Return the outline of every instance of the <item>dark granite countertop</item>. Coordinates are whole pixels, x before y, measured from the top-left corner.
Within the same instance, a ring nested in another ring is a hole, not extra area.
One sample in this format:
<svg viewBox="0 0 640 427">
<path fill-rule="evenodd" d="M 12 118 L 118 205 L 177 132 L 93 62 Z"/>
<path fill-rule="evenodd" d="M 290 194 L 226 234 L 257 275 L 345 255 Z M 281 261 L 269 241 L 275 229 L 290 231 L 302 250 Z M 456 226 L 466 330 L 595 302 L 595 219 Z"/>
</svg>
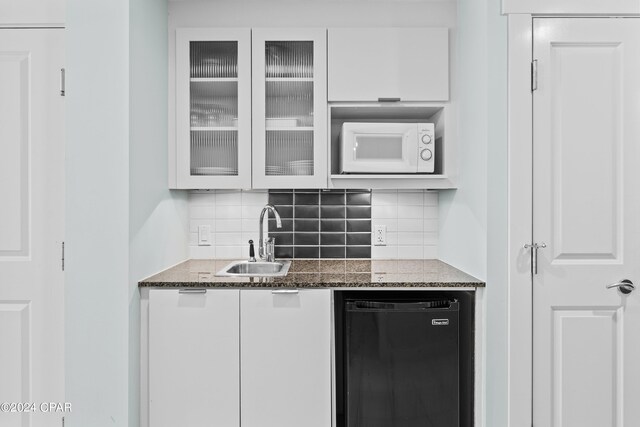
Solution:
<svg viewBox="0 0 640 427">
<path fill-rule="evenodd" d="M 245 288 L 249 287 L 268 288 L 384 288 L 429 287 L 457 288 L 464 287 L 484 287 L 485 283 L 439 260 L 417 260 L 313 259 L 294 259 L 287 276 L 275 278 L 229 277 L 218 277 L 214 274 L 234 260 L 199 260 L 191 259 L 139 282 L 139 287 L 170 288 L 196 287 L 201 288 Z"/>
</svg>

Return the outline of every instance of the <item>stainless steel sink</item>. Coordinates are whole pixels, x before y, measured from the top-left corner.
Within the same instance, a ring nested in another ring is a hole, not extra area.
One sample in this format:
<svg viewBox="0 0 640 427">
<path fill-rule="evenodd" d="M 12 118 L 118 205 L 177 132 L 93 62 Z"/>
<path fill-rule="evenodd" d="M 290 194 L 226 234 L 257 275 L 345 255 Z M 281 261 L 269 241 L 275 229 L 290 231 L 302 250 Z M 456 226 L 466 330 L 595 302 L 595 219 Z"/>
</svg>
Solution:
<svg viewBox="0 0 640 427">
<path fill-rule="evenodd" d="M 269 262 L 259 261 L 255 262 L 243 261 L 234 261 L 223 268 L 223 269 L 216 273 L 216 276 L 245 277 L 284 277 L 288 272 L 292 261 L 281 261 Z"/>
</svg>

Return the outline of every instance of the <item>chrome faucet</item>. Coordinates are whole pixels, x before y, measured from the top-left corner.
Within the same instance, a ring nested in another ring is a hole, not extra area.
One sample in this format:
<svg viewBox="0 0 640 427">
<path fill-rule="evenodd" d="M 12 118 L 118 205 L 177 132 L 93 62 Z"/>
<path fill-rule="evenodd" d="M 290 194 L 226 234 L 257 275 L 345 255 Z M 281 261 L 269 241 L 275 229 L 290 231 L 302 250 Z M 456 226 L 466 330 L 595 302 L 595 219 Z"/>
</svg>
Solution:
<svg viewBox="0 0 640 427">
<path fill-rule="evenodd" d="M 267 212 L 270 211 L 272 212 L 276 220 L 277 228 L 282 228 L 282 224 L 280 216 L 276 208 L 272 204 L 267 204 L 262 210 L 260 214 L 259 223 L 259 249 L 258 254 L 260 258 L 269 262 L 273 262 L 275 260 L 275 256 L 273 243 L 267 245 L 267 249 L 265 251 L 265 244 L 263 236 L 263 227 L 264 217 Z M 267 239 L 268 243 L 272 239 Z M 268 233 L 268 226 L 267 231 Z"/>
</svg>

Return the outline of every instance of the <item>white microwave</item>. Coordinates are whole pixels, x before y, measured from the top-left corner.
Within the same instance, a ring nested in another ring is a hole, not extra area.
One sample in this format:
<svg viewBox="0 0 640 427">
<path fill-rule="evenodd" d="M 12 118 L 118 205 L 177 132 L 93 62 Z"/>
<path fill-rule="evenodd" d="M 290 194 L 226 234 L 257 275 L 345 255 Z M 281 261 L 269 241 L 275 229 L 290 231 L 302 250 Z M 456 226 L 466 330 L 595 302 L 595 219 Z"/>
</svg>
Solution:
<svg viewBox="0 0 640 427">
<path fill-rule="evenodd" d="M 342 126 L 340 137 L 340 173 L 399 173 L 433 173 L 435 165 L 435 128 L 433 123 L 387 123 L 345 122 Z"/>
</svg>

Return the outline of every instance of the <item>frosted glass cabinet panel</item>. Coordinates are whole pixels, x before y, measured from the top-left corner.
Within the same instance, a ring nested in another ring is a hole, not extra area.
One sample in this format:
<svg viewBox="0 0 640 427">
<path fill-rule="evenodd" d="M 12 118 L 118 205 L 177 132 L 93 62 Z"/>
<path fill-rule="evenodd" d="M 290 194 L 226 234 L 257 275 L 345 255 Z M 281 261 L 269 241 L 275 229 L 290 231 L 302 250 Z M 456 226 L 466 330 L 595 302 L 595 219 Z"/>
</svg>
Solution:
<svg viewBox="0 0 640 427">
<path fill-rule="evenodd" d="M 251 51 L 249 29 L 197 29 L 185 28 L 176 30 L 176 135 L 177 157 L 177 188 L 248 188 L 251 184 Z"/>
<path fill-rule="evenodd" d="M 253 188 L 321 188 L 327 185 L 326 146 L 326 29 L 253 29 L 252 33 L 253 107 Z"/>
</svg>

